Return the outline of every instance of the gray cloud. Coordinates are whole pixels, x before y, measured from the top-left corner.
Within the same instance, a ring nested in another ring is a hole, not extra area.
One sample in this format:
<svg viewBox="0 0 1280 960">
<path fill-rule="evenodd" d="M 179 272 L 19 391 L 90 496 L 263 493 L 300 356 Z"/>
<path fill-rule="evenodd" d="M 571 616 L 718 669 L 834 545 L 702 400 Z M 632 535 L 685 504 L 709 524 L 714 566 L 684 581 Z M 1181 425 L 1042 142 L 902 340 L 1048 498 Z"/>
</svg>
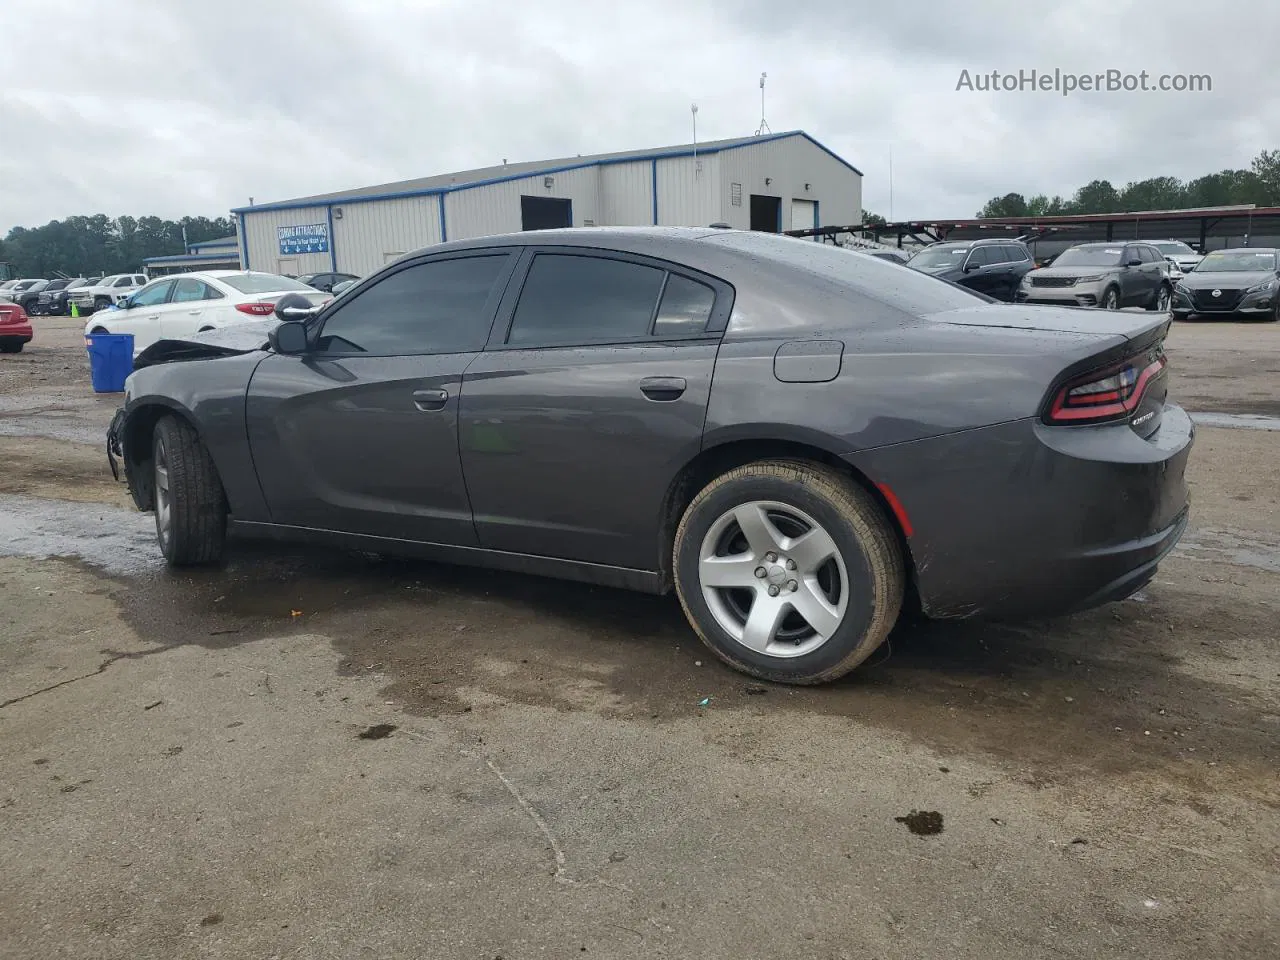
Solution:
<svg viewBox="0 0 1280 960">
<path fill-rule="evenodd" d="M 1010 190 L 1064 194 L 1096 176 L 1123 182 L 1163 174 L 1186 178 L 1247 163 L 1258 151 L 1279 146 L 1280 99 L 1271 83 L 1271 39 L 1280 35 L 1280 5 L 1271 0 L 1240 0 L 1215 8 L 1190 0 L 1153 4 L 1087 0 L 1047 6 L 998 0 L 962 3 L 739 0 L 664 0 L 611 4 L 573 0 L 531 6 L 493 0 L 457 0 L 427 5 L 407 0 L 223 0 L 218 5 L 160 4 L 150 0 L 7 0 L 4 37 L 6 79 L 0 99 L 0 231 L 78 213 L 218 214 L 238 205 L 491 164 L 682 142 L 690 138 L 689 103 L 697 100 L 700 138 L 749 134 L 759 123 L 757 76 L 766 69 L 768 121 L 774 131 L 802 127 L 864 170 L 867 207 L 889 214 L 889 155 L 892 148 L 895 217 L 970 216 L 989 196 Z M 959 71 L 1055 69 L 1073 72 L 1209 73 L 1213 93 L 957 93 Z M 54 22 L 84 24 L 75 55 L 48 49 L 48 26 Z M 94 28 L 105 23 L 133 25 L 127 30 Z"/>
</svg>

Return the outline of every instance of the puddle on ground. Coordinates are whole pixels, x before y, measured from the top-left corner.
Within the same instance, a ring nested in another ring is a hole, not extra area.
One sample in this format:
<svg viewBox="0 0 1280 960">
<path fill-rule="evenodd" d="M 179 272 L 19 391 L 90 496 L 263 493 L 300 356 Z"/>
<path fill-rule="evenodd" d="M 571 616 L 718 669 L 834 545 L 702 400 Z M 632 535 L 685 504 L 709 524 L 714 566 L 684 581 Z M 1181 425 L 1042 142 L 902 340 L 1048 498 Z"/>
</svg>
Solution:
<svg viewBox="0 0 1280 960">
<path fill-rule="evenodd" d="M 1202 426 L 1244 429 L 1251 429 L 1275 431 L 1280 430 L 1280 417 L 1245 413 L 1236 414 L 1228 413 L 1202 412 L 1194 412 L 1189 414 L 1195 423 Z"/>
<path fill-rule="evenodd" d="M 920 811 L 912 810 L 909 815 L 895 817 L 895 822 L 904 824 L 911 833 L 920 836 L 930 836 L 939 834 L 943 832 L 943 815 L 936 811 Z"/>
<path fill-rule="evenodd" d="M 1271 572 L 1280 572 L 1280 542 L 1260 538 L 1256 535 L 1246 535 L 1222 530 L 1201 528 L 1193 530 L 1184 535 L 1173 554 L 1184 559 L 1214 562 L 1223 562 L 1265 570 Z"/>
<path fill-rule="evenodd" d="M 137 574 L 158 569 L 162 563 L 152 515 L 105 506 L 16 495 L 0 495 L 0 556 L 46 557 L 76 557 L 115 575 Z"/>
</svg>

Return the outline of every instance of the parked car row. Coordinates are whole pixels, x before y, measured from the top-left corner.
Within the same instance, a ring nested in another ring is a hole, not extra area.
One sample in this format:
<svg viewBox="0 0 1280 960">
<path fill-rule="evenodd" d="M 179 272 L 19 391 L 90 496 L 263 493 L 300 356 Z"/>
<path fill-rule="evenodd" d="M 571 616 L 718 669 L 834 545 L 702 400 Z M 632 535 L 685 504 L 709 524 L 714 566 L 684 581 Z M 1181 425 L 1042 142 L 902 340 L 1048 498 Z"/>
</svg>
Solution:
<svg viewBox="0 0 1280 960">
<path fill-rule="evenodd" d="M 28 316 L 69 314 L 71 303 L 75 304 L 79 312 L 90 313 L 94 310 L 113 305 L 147 282 L 147 278 L 141 274 L 121 274 L 109 276 L 45 279 L 28 278 L 11 280 L 0 284 L 0 302 L 12 302 L 22 307 Z"/>
</svg>

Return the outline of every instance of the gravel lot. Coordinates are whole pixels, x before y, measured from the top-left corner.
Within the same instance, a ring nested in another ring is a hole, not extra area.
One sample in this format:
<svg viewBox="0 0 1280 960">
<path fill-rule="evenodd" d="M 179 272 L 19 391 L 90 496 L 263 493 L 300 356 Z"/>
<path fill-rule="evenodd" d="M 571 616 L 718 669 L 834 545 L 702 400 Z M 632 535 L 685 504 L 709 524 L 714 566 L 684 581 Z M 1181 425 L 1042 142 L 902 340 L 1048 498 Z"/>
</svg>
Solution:
<svg viewBox="0 0 1280 960">
<path fill-rule="evenodd" d="M 1180 324 L 1170 338 L 1175 397 L 1203 418 L 1192 463 L 1193 519 L 1187 538 L 1140 597 L 1066 620 L 1014 625 L 902 626 L 869 665 L 833 687 L 799 690 L 755 685 L 717 665 L 684 624 L 676 601 L 516 576 L 327 553 L 240 546 L 226 570 L 174 575 L 157 564 L 150 517 L 134 512 L 107 470 L 101 436 L 118 399 L 90 393 L 77 322 L 38 317 L 35 343 L 0 364 L 0 956 L 19 958 L 495 957 L 862 958 L 1280 957 L 1280 325 Z"/>
</svg>

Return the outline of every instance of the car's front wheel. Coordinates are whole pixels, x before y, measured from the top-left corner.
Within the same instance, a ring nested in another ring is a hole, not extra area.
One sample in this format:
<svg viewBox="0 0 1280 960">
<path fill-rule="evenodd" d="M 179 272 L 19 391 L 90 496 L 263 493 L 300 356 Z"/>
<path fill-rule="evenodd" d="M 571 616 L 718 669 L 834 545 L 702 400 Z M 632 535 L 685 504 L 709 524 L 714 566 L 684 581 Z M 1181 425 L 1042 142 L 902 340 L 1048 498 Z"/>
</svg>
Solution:
<svg viewBox="0 0 1280 960">
<path fill-rule="evenodd" d="M 1118 288 L 1111 286 L 1104 291 L 1100 304 L 1103 309 L 1110 310 L 1119 310 L 1119 292 Z"/>
<path fill-rule="evenodd" d="M 1150 309 L 1162 313 L 1168 313 L 1170 309 L 1171 299 L 1171 290 L 1169 286 L 1161 284 L 1156 293 L 1153 299 Z"/>
<path fill-rule="evenodd" d="M 168 565 L 175 567 L 215 563 L 221 559 L 225 542 L 227 511 L 225 495 L 209 452 L 190 425 L 176 417 L 166 416 L 158 421 L 153 435 L 152 464 L 154 483 L 154 508 L 158 542 Z"/>
<path fill-rule="evenodd" d="M 826 466 L 802 461 L 770 460 L 748 464 L 719 476 L 696 496 L 685 512 L 675 535 L 673 562 L 677 592 L 691 625 L 710 649 L 728 664 L 751 675 L 774 682 L 812 684 L 835 679 L 856 667 L 882 643 L 898 618 L 903 599 L 905 576 L 903 554 L 891 523 L 873 497 L 851 479 Z"/>
</svg>

